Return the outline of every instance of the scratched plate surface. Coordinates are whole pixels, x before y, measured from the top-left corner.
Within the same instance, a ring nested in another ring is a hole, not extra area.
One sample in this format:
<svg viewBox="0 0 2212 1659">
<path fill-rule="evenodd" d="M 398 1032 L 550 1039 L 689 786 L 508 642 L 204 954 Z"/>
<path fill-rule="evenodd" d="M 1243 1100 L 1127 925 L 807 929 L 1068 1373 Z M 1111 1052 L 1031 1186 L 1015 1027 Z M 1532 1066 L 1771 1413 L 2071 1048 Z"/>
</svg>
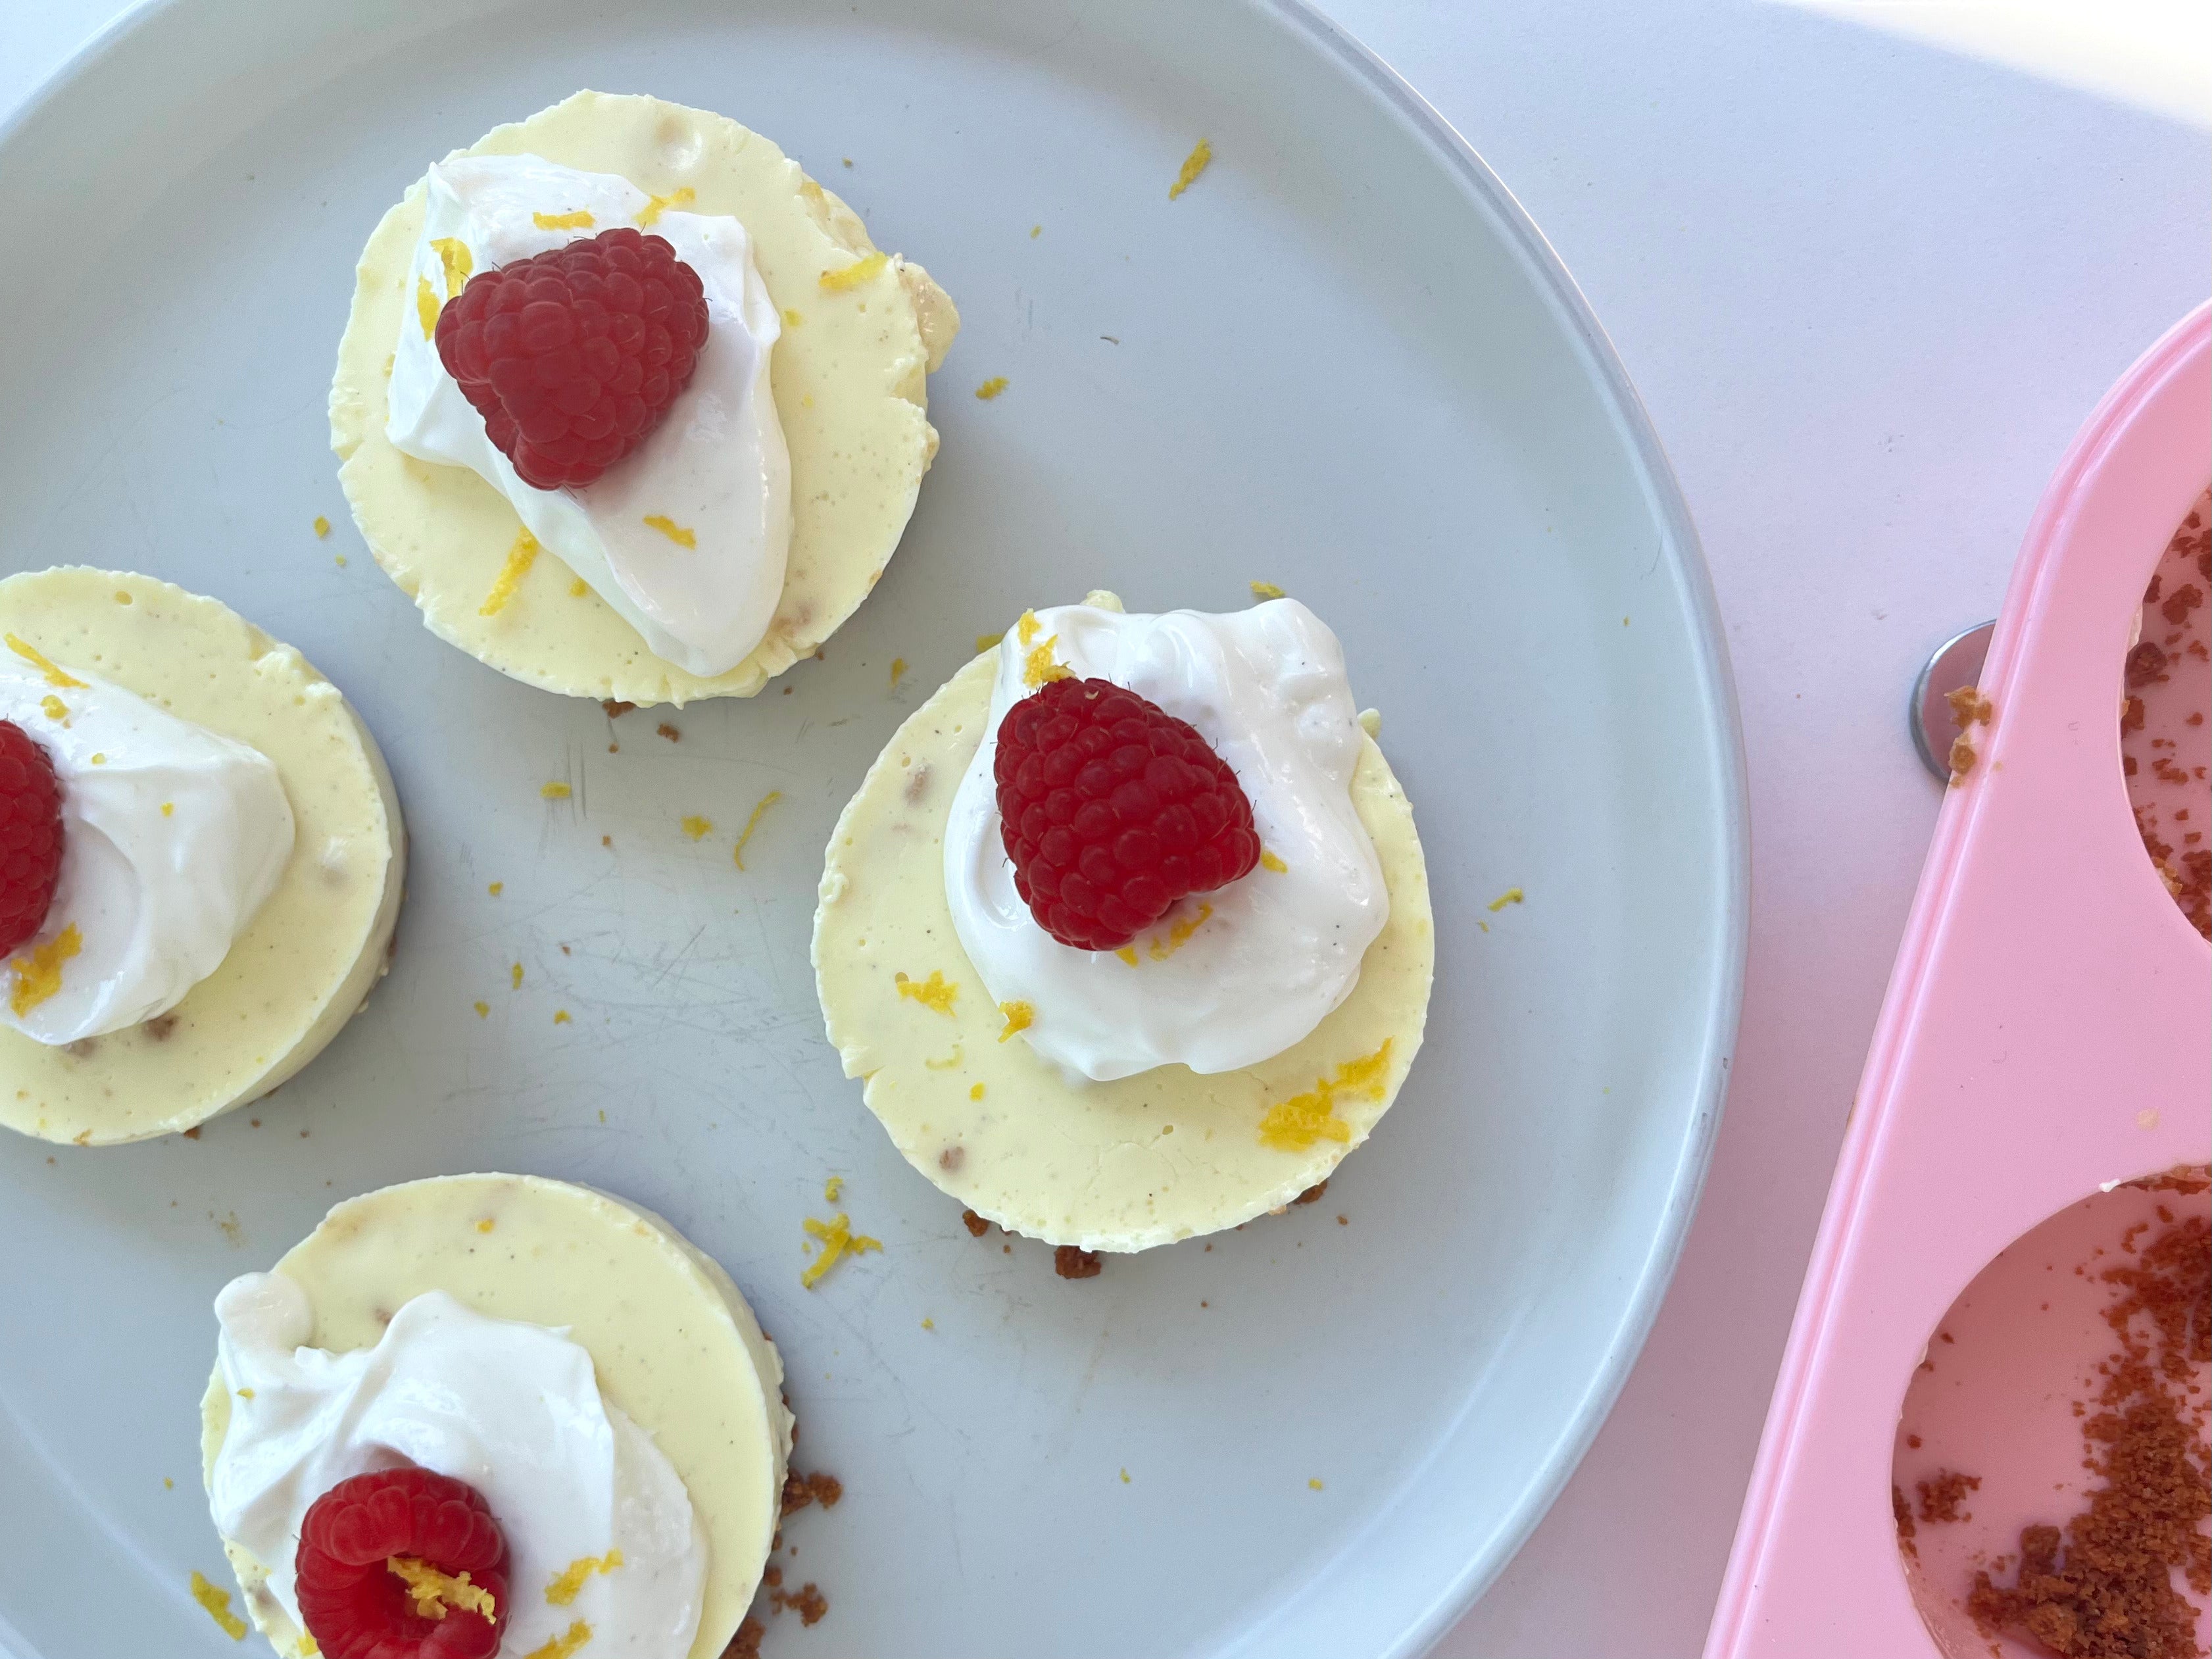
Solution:
<svg viewBox="0 0 2212 1659">
<path fill-rule="evenodd" d="M 1379 67 L 1302 12 L 1229 0 L 808 4 L 178 3 L 100 46 L 0 139 L 0 222 L 42 233 L 0 264 L 0 571 L 83 560 L 145 571 L 221 597 L 307 653 L 354 698 L 391 757 L 415 842 L 395 969 L 360 1019 L 279 1096 L 183 1139 L 92 1152 L 0 1136 L 0 1644 L 27 1659 L 234 1650 L 185 1592 L 191 1571 L 224 1575 L 198 1485 L 195 1407 L 213 1350 L 210 1298 L 229 1275 L 270 1263 L 338 1197 L 423 1173 L 507 1168 L 588 1181 L 658 1209 L 729 1267 L 784 1348 L 807 1467 L 842 1476 L 845 1503 L 793 1519 L 786 1577 L 822 1586 L 824 1622 L 774 1621 L 775 1656 L 1340 1656 L 1417 1653 L 1510 1556 L 1589 1441 L 1647 1328 L 1704 1173 L 1736 1008 L 1744 852 L 1733 713 L 1695 540 L 1632 392 L 1553 258 L 1480 165 Z M 1239 606 L 1255 578 L 1280 582 L 1334 624 L 1417 809 L 1435 884 L 1440 961 L 1429 1043 L 1397 1108 L 1314 1206 L 1062 1283 L 1040 1246 L 969 1239 L 951 1206 L 897 1159 L 822 1038 L 806 952 L 822 843 L 868 763 L 902 716 L 1018 609 L 1113 586 L 1136 609 Z M 587 84 L 713 106 L 769 133 L 945 283 L 966 323 L 932 401 L 944 449 L 882 587 L 826 650 L 760 698 L 619 719 L 509 683 L 433 639 L 350 532 L 326 447 L 323 401 L 357 249 L 384 207 L 439 153 Z M 854 1222 L 885 1246 L 805 1291 L 801 1224 L 835 1172 Z M 1218 160 L 1180 201 L 1165 189 L 1200 134 Z M 781 791 L 736 867 L 735 834 L 769 791 Z"/>
</svg>

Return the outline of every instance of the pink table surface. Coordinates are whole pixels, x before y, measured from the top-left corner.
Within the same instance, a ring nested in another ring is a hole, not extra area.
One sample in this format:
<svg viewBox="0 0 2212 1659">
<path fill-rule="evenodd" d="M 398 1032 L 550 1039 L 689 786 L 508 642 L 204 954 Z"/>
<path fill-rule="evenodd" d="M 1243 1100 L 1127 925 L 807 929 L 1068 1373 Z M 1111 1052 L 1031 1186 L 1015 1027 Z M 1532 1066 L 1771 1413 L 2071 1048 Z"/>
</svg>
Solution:
<svg viewBox="0 0 2212 1659">
<path fill-rule="evenodd" d="M 1748 991 L 1727 1117 L 1701 1209 L 1666 1308 L 1614 1413 L 1554 1510 L 1492 1591 L 1435 1650 L 1441 1659 L 1689 1659 L 1701 1646 L 1842 1129 L 1934 819 L 1938 787 L 1919 768 L 1902 726 L 1906 688 L 1926 652 L 1959 627 L 1994 616 L 2014 553 L 2047 477 L 2084 416 L 2139 351 L 2206 294 L 2212 198 L 2204 134 L 2008 71 L 1756 0 L 1323 0 L 1323 8 L 1399 68 L 1477 147 L 1542 226 L 1581 283 L 1644 394 L 1697 514 L 1729 630 L 1751 761 L 1754 905 Z M 127 4 L 125 0 L 0 1 L 0 118 Z"/>
</svg>

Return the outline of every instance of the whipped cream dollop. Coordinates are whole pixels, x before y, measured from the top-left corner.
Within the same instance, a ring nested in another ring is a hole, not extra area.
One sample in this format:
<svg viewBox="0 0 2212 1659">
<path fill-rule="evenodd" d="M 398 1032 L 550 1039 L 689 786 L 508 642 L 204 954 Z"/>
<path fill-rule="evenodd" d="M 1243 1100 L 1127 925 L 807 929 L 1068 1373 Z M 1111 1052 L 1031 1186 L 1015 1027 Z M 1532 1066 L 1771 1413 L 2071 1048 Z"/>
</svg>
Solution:
<svg viewBox="0 0 2212 1659">
<path fill-rule="evenodd" d="M 647 1434 L 600 1395 L 591 1356 L 562 1330 L 487 1317 L 436 1290 L 404 1303 L 375 1346 L 338 1355 L 306 1346 L 314 1319 L 306 1291 L 280 1273 L 245 1274 L 217 1296 L 220 1371 L 231 1395 L 230 1421 L 209 1484 L 215 1524 L 269 1569 L 268 1588 L 294 1624 L 300 1624 L 294 1566 L 302 1520 L 315 1500 L 345 1478 L 411 1463 L 468 1483 L 483 1496 L 507 1540 L 509 1611 L 501 1655 L 529 1655 L 585 1621 L 595 1659 L 684 1659 L 696 1635 L 703 1595 L 708 1544 L 680 1476 Z M 573 1597 L 556 1606 L 546 1593 L 558 1582 Z"/>
<path fill-rule="evenodd" d="M 275 765 L 258 750 L 172 714 L 129 691 L 69 665 L 39 666 L 12 649 L 0 653 L 0 716 L 20 726 L 46 750 L 59 784 L 64 848 L 54 897 L 39 936 L 19 949 L 0 981 L 0 1021 L 53 1046 L 112 1033 L 167 1012 L 219 965 L 279 882 L 295 845 L 295 819 Z"/>
<path fill-rule="evenodd" d="M 994 1002 L 1029 1004 L 1030 1024 L 1021 1034 L 1042 1055 L 1079 1077 L 1106 1081 L 1177 1061 L 1202 1074 L 1235 1070 L 1273 1057 L 1304 1038 L 1352 992 L 1364 952 L 1386 922 L 1389 902 L 1379 860 L 1349 796 L 1362 738 L 1338 640 L 1298 601 L 1277 599 L 1232 614 L 1127 615 L 1088 604 L 1039 611 L 1001 641 L 987 734 L 954 797 L 945 840 L 945 886 L 957 934 Z M 1261 866 L 1220 890 L 1184 899 L 1125 951 L 1088 951 L 1060 944 L 1040 927 L 1017 891 L 1002 840 L 993 772 L 999 727 L 1012 705 L 1030 693 L 1026 668 L 1034 653 L 1048 647 L 1049 659 L 1080 678 L 1102 678 L 1135 692 L 1194 727 L 1237 775 L 1265 850 Z"/>
<path fill-rule="evenodd" d="M 389 385 L 386 436 L 408 456 L 473 471 L 504 496 L 543 549 L 556 556 L 637 630 L 654 654 L 704 678 L 734 669 L 764 638 L 781 593 L 791 533 L 790 460 L 770 386 L 770 358 L 782 321 L 756 267 L 745 228 L 733 216 L 683 212 L 615 175 L 580 172 L 529 155 L 453 157 L 428 169 L 423 233 L 415 249 Z M 442 362 L 426 325 L 471 276 L 622 226 L 663 237 L 702 280 L 710 322 L 692 380 L 641 446 L 592 485 L 543 491 L 523 482 Z"/>
</svg>

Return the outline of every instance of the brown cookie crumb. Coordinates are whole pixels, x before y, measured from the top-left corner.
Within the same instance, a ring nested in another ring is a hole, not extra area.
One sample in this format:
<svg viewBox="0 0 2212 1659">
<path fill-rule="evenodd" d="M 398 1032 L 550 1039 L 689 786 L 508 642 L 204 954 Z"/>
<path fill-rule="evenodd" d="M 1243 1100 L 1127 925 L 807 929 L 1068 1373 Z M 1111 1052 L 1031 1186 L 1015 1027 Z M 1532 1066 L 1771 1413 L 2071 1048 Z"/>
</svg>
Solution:
<svg viewBox="0 0 2212 1659">
<path fill-rule="evenodd" d="M 834 1476 L 820 1473 L 805 1475 L 792 1472 L 787 1474 L 781 1498 L 781 1515 L 787 1516 L 818 1501 L 824 1509 L 834 1508 L 842 1498 L 842 1483 Z"/>
<path fill-rule="evenodd" d="M 2212 1541 L 2201 1528 L 2212 1512 L 2212 1459 L 2203 1436 L 2206 1406 L 2191 1371 L 2212 1358 L 2212 1223 L 2193 1215 L 2169 1227 L 2132 1262 L 2105 1269 L 2098 1276 L 2123 1291 L 2104 1314 L 2118 1340 L 2118 1352 L 2099 1367 L 2104 1384 L 2081 1413 L 2086 1466 L 2100 1481 L 2064 1526 L 2028 1525 L 2020 1534 L 2018 1565 L 2011 1584 L 1998 1584 L 1986 1568 L 1977 1573 L 1966 1607 L 1986 1635 L 2017 1631 L 2068 1659 L 2197 1659 L 2195 1608 L 2171 1582 L 2176 1568 L 2199 1595 L 2212 1594 Z"/>
<path fill-rule="evenodd" d="M 1981 1482 L 1979 1477 L 1950 1470 L 1940 1470 L 1933 1478 L 1917 1482 L 1919 1521 L 1931 1524 L 1948 1523 L 1972 1519 L 1970 1512 L 1962 1510 L 1960 1506 L 1968 1493 L 1979 1488 Z"/>
<path fill-rule="evenodd" d="M 1955 728 L 1962 732 L 1975 724 L 1989 724 L 1994 715 L 1993 703 L 1981 694 L 1978 686 L 1965 686 L 1947 693 L 1945 698 L 1951 709 Z"/>
<path fill-rule="evenodd" d="M 811 1582 L 806 1583 L 795 1594 L 775 1589 L 769 1593 L 770 1602 L 778 1613 L 787 1608 L 799 1613 L 802 1626 L 810 1627 L 818 1622 L 829 1611 L 829 1603 L 816 1584 Z"/>
<path fill-rule="evenodd" d="M 681 732 L 671 723 L 662 722 L 656 726 L 656 734 L 672 743 L 680 741 Z"/>
<path fill-rule="evenodd" d="M 202 1131 L 202 1126 L 197 1125 L 183 1132 L 183 1137 L 188 1139 L 197 1140 L 201 1138 Z"/>
<path fill-rule="evenodd" d="M 602 700 L 603 711 L 609 719 L 615 719 L 633 711 L 638 705 L 632 702 L 611 699 Z"/>
<path fill-rule="evenodd" d="M 2127 653 L 2124 667 L 2125 685 L 2132 691 L 2164 680 L 2167 665 L 2166 653 L 2157 642 L 2146 640 L 2139 642 Z"/>
<path fill-rule="evenodd" d="M 1322 1182 L 1301 1193 L 1292 1202 L 1295 1206 L 1314 1203 L 1324 1195 L 1328 1187 L 1328 1181 L 1325 1177 Z"/>
<path fill-rule="evenodd" d="M 741 1623 L 724 1652 L 721 1659 L 759 1659 L 761 1645 L 767 1627 L 760 1621 L 747 1616 Z"/>
<path fill-rule="evenodd" d="M 986 1220 L 971 1209 L 963 1210 L 961 1219 L 967 1231 L 972 1237 L 980 1237 L 988 1233 L 991 1224 Z"/>
<path fill-rule="evenodd" d="M 1063 1279 L 1081 1279 L 1098 1276 L 1103 1266 L 1098 1255 L 1072 1245 L 1061 1245 L 1055 1249 L 1054 1261 L 1055 1273 Z"/>
</svg>

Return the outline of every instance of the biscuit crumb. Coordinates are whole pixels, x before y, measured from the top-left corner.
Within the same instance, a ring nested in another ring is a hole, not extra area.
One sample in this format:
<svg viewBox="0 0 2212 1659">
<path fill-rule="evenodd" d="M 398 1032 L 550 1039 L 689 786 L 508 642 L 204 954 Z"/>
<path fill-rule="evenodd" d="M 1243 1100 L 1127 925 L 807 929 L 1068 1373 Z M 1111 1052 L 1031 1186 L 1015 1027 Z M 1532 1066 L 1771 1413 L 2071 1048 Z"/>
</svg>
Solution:
<svg viewBox="0 0 2212 1659">
<path fill-rule="evenodd" d="M 631 702 L 611 699 L 602 700 L 603 711 L 610 720 L 615 719 L 635 710 L 638 705 Z"/>
<path fill-rule="evenodd" d="M 1056 1248 L 1054 1260 L 1054 1272 L 1060 1277 L 1069 1279 L 1081 1279 L 1097 1276 L 1102 1271 L 1103 1264 L 1098 1255 L 1072 1245 L 1062 1245 Z"/>
<path fill-rule="evenodd" d="M 1946 694 L 1946 701 L 1949 706 L 1956 729 L 1963 732 L 1973 725 L 1990 723 L 1995 713 L 1993 703 L 1980 693 L 1978 686 L 1965 686 Z"/>
<path fill-rule="evenodd" d="M 789 1471 L 782 1491 L 780 1514 L 785 1516 L 818 1502 L 824 1509 L 834 1508 L 843 1496 L 842 1484 L 835 1476 L 819 1472 L 804 1475 Z"/>
<path fill-rule="evenodd" d="M 1947 1469 L 1917 1483 L 1919 1521 L 1925 1523 L 1936 1524 L 1970 1521 L 1972 1515 L 1960 1507 L 1966 1498 L 1983 1484 L 1979 1477 Z"/>
<path fill-rule="evenodd" d="M 981 1237 L 989 1231 L 990 1224 L 972 1209 L 967 1209 L 963 1212 L 961 1220 L 971 1237 Z"/>
<path fill-rule="evenodd" d="M 749 1616 L 743 1620 L 720 1659 L 760 1659 L 760 1649 L 767 1627 L 760 1621 Z"/>
<path fill-rule="evenodd" d="M 1978 758 L 1977 751 L 1966 733 L 1961 732 L 1954 741 L 1948 752 L 1949 787 L 1959 787 L 1972 770 Z"/>
<path fill-rule="evenodd" d="M 787 1608 L 799 1613 L 803 1626 L 811 1627 L 827 1613 L 829 1603 L 816 1584 L 809 1582 L 795 1595 L 779 1589 L 770 1590 L 769 1600 L 778 1612 Z"/>
</svg>

